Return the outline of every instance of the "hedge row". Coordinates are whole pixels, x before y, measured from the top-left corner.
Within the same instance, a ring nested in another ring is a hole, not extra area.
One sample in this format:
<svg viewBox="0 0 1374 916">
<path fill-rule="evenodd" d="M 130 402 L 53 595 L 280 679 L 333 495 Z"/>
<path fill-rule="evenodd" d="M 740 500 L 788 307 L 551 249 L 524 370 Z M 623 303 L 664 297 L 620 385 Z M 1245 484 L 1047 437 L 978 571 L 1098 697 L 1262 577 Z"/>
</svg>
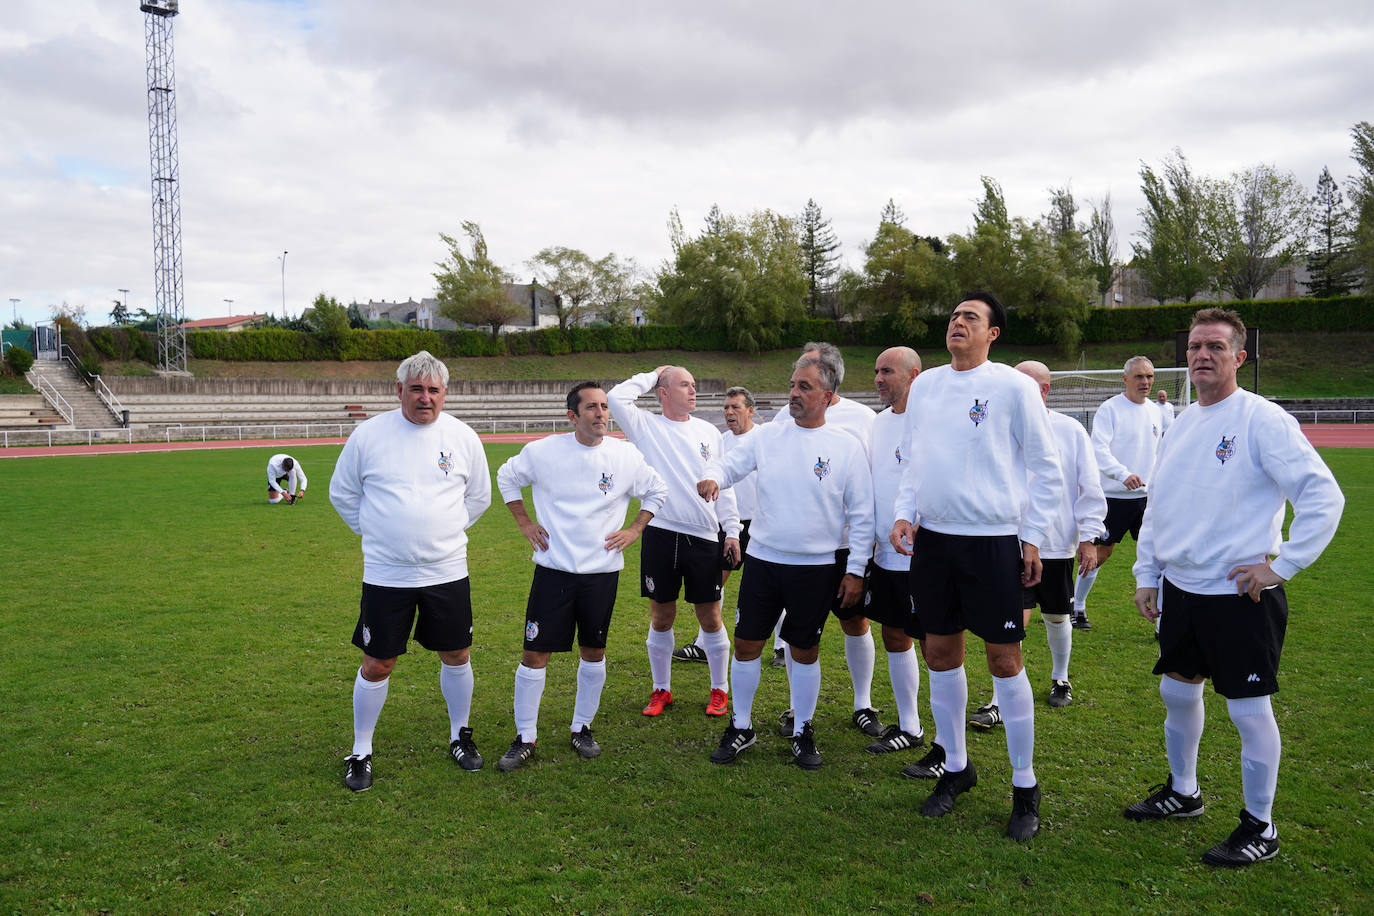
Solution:
<svg viewBox="0 0 1374 916">
<path fill-rule="evenodd" d="M 724 331 L 708 331 L 672 326 L 654 326 L 554 329 L 508 334 L 494 340 L 489 334 L 476 331 L 386 330 L 351 330 L 340 347 L 332 347 L 312 333 L 275 329 L 248 330 L 234 333 L 191 331 L 186 334 L 188 353 L 192 358 L 237 361 L 365 360 L 398 361 L 423 348 L 443 358 L 519 355 L 561 355 L 576 352 L 636 352 L 650 350 L 712 351 L 728 349 Z M 1241 314 L 1246 323 L 1272 332 L 1374 330 L 1374 295 L 1321 300 L 1302 299 L 1223 303 Z M 905 344 L 926 349 L 943 347 L 944 321 L 932 320 L 924 334 L 915 336 L 898 331 L 888 319 L 846 322 L 806 318 L 782 329 L 779 347 L 792 349 L 810 340 L 829 340 L 840 344 L 878 346 Z M 1093 310 L 1083 328 L 1084 343 L 1171 338 L 1175 330 L 1187 327 L 1193 312 L 1209 303 Z M 96 329 L 89 332 L 91 343 L 108 357 L 152 359 L 154 335 L 129 329 Z M 1051 342 L 1012 310 L 1003 342 L 1024 346 Z"/>
</svg>

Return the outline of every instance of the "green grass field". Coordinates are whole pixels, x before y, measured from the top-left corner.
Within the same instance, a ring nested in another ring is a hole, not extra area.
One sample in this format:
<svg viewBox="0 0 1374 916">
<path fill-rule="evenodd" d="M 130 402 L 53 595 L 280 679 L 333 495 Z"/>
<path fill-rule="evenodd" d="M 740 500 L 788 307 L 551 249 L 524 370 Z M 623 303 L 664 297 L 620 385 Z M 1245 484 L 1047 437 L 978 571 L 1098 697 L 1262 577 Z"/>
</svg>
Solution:
<svg viewBox="0 0 1374 916">
<path fill-rule="evenodd" d="M 1319 563 L 1289 587 L 1292 614 L 1276 709 L 1285 742 L 1276 813 L 1282 844 L 1278 859 L 1236 872 L 1212 871 L 1197 858 L 1232 829 L 1241 804 L 1238 741 L 1221 699 L 1209 693 L 1200 772 L 1208 812 L 1185 823 L 1131 824 L 1119 812 L 1167 774 L 1151 630 L 1130 608 L 1132 546 L 1124 545 L 1099 577 L 1091 608 L 1095 630 L 1076 633 L 1072 672 L 1077 702 L 1063 711 L 1043 706 L 1049 667 L 1043 625 L 1032 622 L 1025 649 L 1037 699 L 1037 772 L 1044 791 L 1042 835 L 1024 847 L 1002 838 L 1009 805 L 1009 770 L 1002 733 L 969 736 L 981 780 L 950 817 L 931 822 L 917 812 L 930 785 L 897 775 L 912 753 L 873 757 L 849 721 L 850 689 L 838 626 L 827 627 L 817 736 L 826 766 L 808 774 L 791 765 L 785 742 L 768 731 L 733 767 L 707 762 L 724 724 L 701 715 L 709 685 L 704 664 L 674 670 L 675 705 L 657 721 L 638 714 L 650 688 L 644 644 L 648 612 L 636 589 L 637 552 L 629 556 L 608 648 L 609 679 L 595 730 L 606 753 L 585 762 L 566 745 L 576 661 L 559 655 L 550 666 L 537 757 L 521 771 L 500 774 L 493 765 L 513 736 L 511 699 L 530 570 L 527 548 L 500 502 L 471 530 L 477 686 L 472 720 L 487 767 L 463 774 L 446 757 L 448 730 L 434 656 L 417 648 L 398 662 L 376 738 L 375 788 L 356 797 L 341 787 L 342 759 L 351 746 L 351 689 L 359 654 L 350 644 L 362 567 L 357 540 L 329 507 L 326 488 L 338 446 L 295 449 L 315 485 L 300 506 L 268 506 L 260 491 L 268 449 L 0 461 L 10 535 L 0 549 L 5 574 L 0 809 L 0 913 L 564 912 L 815 913 L 944 911 L 1069 913 L 1367 913 L 1374 909 L 1374 767 L 1370 534 L 1374 473 L 1369 451 L 1325 451 L 1348 499 L 1342 530 Z M 764 723 L 788 704 L 783 673 L 767 668 L 755 711 Z M 894 715 L 881 650 L 874 699 Z M 970 697 L 985 702 L 991 682 L 971 663 Z M 488 445 L 493 470 L 517 447 Z M 922 677 L 922 721 L 933 735 Z M 695 630 L 681 620 L 679 644 Z"/>
</svg>

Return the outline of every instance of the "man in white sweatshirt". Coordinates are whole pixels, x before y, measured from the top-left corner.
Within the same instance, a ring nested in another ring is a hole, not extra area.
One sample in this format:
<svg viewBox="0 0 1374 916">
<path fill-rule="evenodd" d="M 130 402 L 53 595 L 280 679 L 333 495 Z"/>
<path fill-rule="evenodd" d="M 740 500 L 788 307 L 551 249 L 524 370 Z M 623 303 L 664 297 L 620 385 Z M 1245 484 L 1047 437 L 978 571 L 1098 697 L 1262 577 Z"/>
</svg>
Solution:
<svg viewBox="0 0 1374 916">
<path fill-rule="evenodd" d="M 285 501 L 291 504 L 304 497 L 308 482 L 300 463 L 288 454 L 280 453 L 271 456 L 267 465 L 268 493 L 269 502 L 274 504 Z"/>
<path fill-rule="evenodd" d="M 1154 367 L 1148 358 L 1136 355 L 1126 362 L 1123 371 L 1124 392 L 1104 401 L 1094 416 L 1091 438 L 1107 502 L 1106 535 L 1098 541 L 1098 569 L 1112 555 L 1115 544 L 1119 543 L 1128 531 L 1137 539 L 1146 504 L 1149 484 L 1163 427 L 1158 408 L 1150 399 L 1154 378 Z M 1097 568 L 1078 578 L 1075 586 L 1073 627 L 1081 629 L 1092 629 L 1086 613 L 1086 602 L 1098 572 Z"/>
<path fill-rule="evenodd" d="M 363 576 L 361 607 L 352 642 L 364 653 L 353 690 L 354 744 L 347 761 L 346 786 L 356 792 L 371 788 L 373 733 L 387 695 L 390 674 L 399 655 L 405 652 L 412 628 L 420 645 L 439 654 L 440 686 L 450 715 L 450 756 L 463 770 L 476 770 L 483 764 L 468 723 L 474 683 L 471 667 L 472 615 L 466 554 L 467 530 L 491 504 L 491 482 L 482 443 L 470 427 L 442 411 L 449 377 L 445 364 L 424 350 L 402 361 L 396 373 L 400 408 L 365 421 L 352 432 L 336 464 L 329 491 L 331 503 L 348 526 L 362 538 Z"/>
<path fill-rule="evenodd" d="M 990 292 L 978 291 L 967 294 L 950 315 L 946 336 L 952 364 L 921 372 L 908 394 L 909 440 L 912 452 L 897 501 L 890 541 L 899 553 L 911 555 L 910 584 L 915 613 L 926 634 L 923 650 L 927 666 L 931 707 L 945 755 L 944 771 L 921 810 L 928 817 L 951 813 L 957 796 L 977 785 L 976 771 L 968 758 L 963 724 L 969 696 L 964 666 L 966 630 L 982 638 L 1001 709 L 1012 770 L 1013 801 L 1007 834 L 1020 842 L 1038 833 L 1041 792 L 1034 773 L 1034 698 L 1019 648 L 1025 632 L 1021 589 L 1039 584 L 1042 571 L 1039 550 L 1052 526 L 1054 509 L 1063 494 L 1063 479 L 1045 407 L 1031 379 L 1007 366 L 990 362 L 987 354 L 1006 324 L 1006 310 Z"/>
<path fill-rule="evenodd" d="M 729 763 L 757 740 L 752 721 L 753 702 L 761 679 L 761 654 L 784 607 L 788 612 L 781 632 L 791 654 L 790 693 L 795 717 L 791 743 L 794 760 L 802 769 L 818 769 L 824 762 L 816 747 L 812 722 L 820 691 L 819 641 L 834 595 L 846 609 L 860 602 L 868 548 L 874 538 L 872 482 L 864 450 L 853 436 L 825 423 L 825 413 L 838 383 L 835 365 L 823 355 L 798 359 L 791 378 L 789 413 L 795 422 L 769 422 L 720 460 L 712 462 L 696 490 L 709 503 L 736 481 L 757 471 L 759 507 L 751 528 L 748 561 L 743 567 L 731 678 L 734 695 L 733 717 L 711 759 L 714 763 Z M 850 549 L 844 565 L 836 559 L 840 548 Z"/>
<path fill-rule="evenodd" d="M 682 367 L 667 365 L 636 375 L 616 385 L 607 393 L 613 418 L 668 486 L 668 497 L 645 531 L 640 552 L 641 595 L 650 601 L 650 628 L 646 643 L 654 687 L 642 714 L 657 717 L 674 701 L 671 690 L 671 659 L 675 645 L 673 628 L 680 594 L 693 605 L 704 637 L 711 688 L 705 711 L 708 716 L 724 716 L 728 709 L 729 639 L 721 620 L 721 558 L 738 559 L 741 526 L 734 493 L 726 490 L 718 503 L 704 503 L 696 494 L 696 485 L 710 461 L 719 459 L 723 449 L 722 436 L 712 423 L 691 416 L 696 406 L 696 383 L 691 373 Z M 636 406 L 636 398 L 652 391 L 660 401 L 661 415 Z M 720 530 L 726 532 L 723 549 L 718 540 Z"/>
<path fill-rule="evenodd" d="M 1161 448 L 1137 550 L 1135 604 L 1144 618 L 1159 622 L 1159 658 L 1154 668 L 1166 710 L 1165 743 L 1170 772 L 1163 786 L 1123 811 L 1127 818 L 1140 821 L 1200 815 L 1204 806 L 1197 779 L 1197 758 L 1204 721 L 1203 681 L 1210 677 L 1240 735 L 1243 805 L 1237 830 L 1202 856 L 1203 863 L 1232 868 L 1275 857 L 1279 846 L 1272 815 L 1282 745 L 1270 698 L 1278 690 L 1277 673 L 1289 613 L 1282 584 L 1315 561 L 1335 534 L 1345 500 L 1335 480 L 1292 416 L 1273 404 L 1238 387 L 1235 374 L 1245 360 L 1245 326 L 1236 312 L 1210 307 L 1194 314 L 1187 345 L 1188 369 L 1198 402 L 1176 418 Z M 1282 540 L 1286 502 L 1294 507 L 1287 540 Z"/>
<path fill-rule="evenodd" d="M 606 679 L 605 648 L 625 548 L 634 543 L 667 497 L 667 486 L 634 446 L 622 440 L 605 437 L 611 416 L 605 392 L 594 382 L 583 382 L 569 391 L 567 415 L 575 431 L 531 442 L 497 470 L 497 486 L 522 533 L 534 549 L 535 570 L 527 604 L 523 656 L 515 675 L 514 702 L 516 738 L 496 766 L 505 772 L 523 765 L 535 752 L 539 711 L 550 653 L 571 651 L 575 630 L 581 658 L 571 726 L 571 745 L 578 754 L 590 760 L 602 752 L 591 730 Z M 529 516 L 521 493 L 525 486 L 531 487 L 537 521 Z M 624 522 L 631 497 L 640 500 L 641 508 L 629 526 Z"/>
</svg>

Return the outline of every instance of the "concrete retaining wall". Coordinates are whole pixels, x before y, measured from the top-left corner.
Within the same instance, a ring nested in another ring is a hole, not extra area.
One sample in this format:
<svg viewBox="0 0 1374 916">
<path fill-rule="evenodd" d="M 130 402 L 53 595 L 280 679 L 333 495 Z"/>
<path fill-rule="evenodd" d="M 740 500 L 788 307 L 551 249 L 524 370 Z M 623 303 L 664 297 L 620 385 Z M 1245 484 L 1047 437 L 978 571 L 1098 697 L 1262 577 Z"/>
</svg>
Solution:
<svg viewBox="0 0 1374 916">
<path fill-rule="evenodd" d="M 188 378 L 184 377 L 163 378 L 110 376 L 103 379 L 115 395 L 132 394 L 208 396 L 223 395 L 265 395 L 269 396 L 318 395 L 345 397 L 356 395 L 394 395 L 395 380 L 318 378 L 308 379 Z M 501 394 L 565 394 L 577 380 L 549 379 L 489 380 L 451 379 L 447 390 L 452 394 L 467 395 Z M 698 379 L 698 390 L 704 392 L 723 392 L 728 385 L 722 379 Z M 623 379 L 600 380 L 605 388 L 611 387 Z"/>
</svg>

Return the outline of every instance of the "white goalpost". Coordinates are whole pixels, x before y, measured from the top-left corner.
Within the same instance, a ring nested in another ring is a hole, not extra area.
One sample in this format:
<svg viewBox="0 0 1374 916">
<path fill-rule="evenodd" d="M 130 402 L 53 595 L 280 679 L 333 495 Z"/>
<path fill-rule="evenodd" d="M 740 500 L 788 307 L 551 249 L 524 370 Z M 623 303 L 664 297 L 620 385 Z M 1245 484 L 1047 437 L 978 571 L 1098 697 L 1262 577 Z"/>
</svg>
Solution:
<svg viewBox="0 0 1374 916">
<path fill-rule="evenodd" d="M 1064 370 L 1051 372 L 1051 387 L 1047 401 L 1049 408 L 1079 420 L 1091 434 L 1093 418 L 1099 406 L 1110 397 L 1121 392 L 1124 388 L 1121 369 L 1101 370 Z M 1153 402 L 1157 390 L 1164 389 L 1177 412 L 1181 412 L 1189 403 L 1190 391 L 1187 369 L 1155 367 L 1154 388 L 1150 397 Z"/>
</svg>

